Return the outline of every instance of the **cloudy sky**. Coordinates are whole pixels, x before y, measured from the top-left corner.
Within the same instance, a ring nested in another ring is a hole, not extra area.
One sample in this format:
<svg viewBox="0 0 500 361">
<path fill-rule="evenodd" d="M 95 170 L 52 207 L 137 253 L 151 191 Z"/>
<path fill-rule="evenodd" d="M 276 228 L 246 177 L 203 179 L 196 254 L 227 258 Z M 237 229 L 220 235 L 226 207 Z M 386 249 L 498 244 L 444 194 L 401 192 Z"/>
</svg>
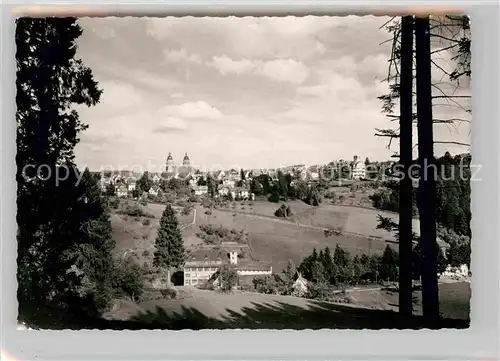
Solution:
<svg viewBox="0 0 500 361">
<path fill-rule="evenodd" d="M 380 111 L 382 105 L 376 97 L 387 92 L 387 84 L 380 81 L 387 76 L 390 44 L 380 45 L 389 35 L 380 28 L 387 17 L 349 17 L 223 18 L 84 18 L 79 21 L 84 31 L 79 41 L 79 55 L 92 69 L 104 92 L 100 104 L 92 108 L 78 108 L 81 118 L 89 126 L 76 150 L 78 163 L 96 170 L 104 165 L 122 169 L 145 167 L 152 171 L 163 171 L 166 156 L 171 152 L 176 162 L 181 162 L 186 151 L 196 166 L 211 168 L 236 166 L 245 168 L 274 167 L 290 164 L 323 164 L 335 159 L 352 159 L 353 155 L 378 160 L 388 159 L 397 149 L 397 143 L 387 150 L 387 139 L 374 136 L 375 128 L 391 127 L 391 123 Z M 469 129 L 464 122 L 459 128 L 436 126 L 436 139 L 469 142 Z M 443 106 L 441 117 L 463 117 L 463 111 L 453 106 Z M 453 152 L 467 151 L 461 146 L 436 146 L 437 154 L 447 149 Z M 441 66 L 452 68 L 449 54 L 441 53 Z M 442 75 L 435 72 L 434 77 L 441 80 Z"/>
</svg>

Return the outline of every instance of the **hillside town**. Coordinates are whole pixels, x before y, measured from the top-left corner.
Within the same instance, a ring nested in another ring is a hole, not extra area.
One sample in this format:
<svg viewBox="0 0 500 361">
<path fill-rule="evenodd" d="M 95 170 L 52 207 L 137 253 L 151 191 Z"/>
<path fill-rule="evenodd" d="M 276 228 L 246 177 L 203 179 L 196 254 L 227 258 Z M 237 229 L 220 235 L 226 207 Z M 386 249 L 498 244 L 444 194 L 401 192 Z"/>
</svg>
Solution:
<svg viewBox="0 0 500 361">
<path fill-rule="evenodd" d="M 165 172 L 136 174 L 128 171 L 110 172 L 96 172 L 102 193 L 110 199 L 117 214 L 113 226 L 119 229 L 132 227 L 133 221 L 128 215 L 143 223 L 145 243 L 133 235 L 131 240 L 121 239 L 118 244 L 132 242 L 133 247 L 125 249 L 123 256 L 140 265 L 151 262 L 150 254 L 158 251 L 154 225 L 152 229 L 148 217 L 155 218 L 151 211 L 172 205 L 177 220 L 170 220 L 179 224 L 181 248 L 186 254 L 173 270 L 177 277 L 171 278 L 155 271 L 147 283 L 154 289 L 169 289 L 174 286 L 187 286 L 205 289 L 221 289 L 221 273 L 226 266 L 236 272 L 231 289 L 283 293 L 269 285 L 263 287 L 260 282 L 267 283 L 288 268 L 290 283 L 288 293 L 300 297 L 309 295 L 308 286 L 312 278 L 311 270 L 296 254 L 289 259 L 277 254 L 263 254 L 252 248 L 260 228 L 271 221 L 278 221 L 301 228 L 308 227 L 324 233 L 324 238 L 334 236 L 340 241 L 333 250 L 340 253 L 338 245 L 347 241 L 346 237 L 355 237 L 365 244 L 362 248 L 367 254 L 355 252 L 359 256 L 371 257 L 382 251 L 390 257 L 392 244 L 397 243 L 392 227 L 381 226 L 379 213 L 374 213 L 375 209 L 394 210 L 398 203 L 389 184 L 398 182 L 393 171 L 396 162 L 370 162 L 367 157 L 363 163 L 357 155 L 349 162 L 341 160 L 324 165 L 296 165 L 270 169 L 234 169 L 205 172 L 193 166 L 186 152 L 180 166 L 176 164 L 171 153 L 166 157 Z M 439 271 L 443 279 L 463 281 L 469 278 L 468 266 L 457 259 L 450 263 L 444 258 Z M 366 269 L 357 276 L 365 279 L 347 281 L 357 285 L 373 283 L 378 278 L 395 281 L 396 264 L 389 264 L 390 272 Z M 450 235 L 443 231 L 437 238 L 440 254 L 450 256 Z M 351 226 L 336 214 L 350 217 L 364 209 L 365 215 Z M 419 233 L 417 220 L 415 220 L 415 232 Z M 227 219 L 228 212 L 232 213 L 233 220 Z M 372 241 L 377 251 L 372 254 Z M 443 159 L 453 159 L 448 153 Z M 328 218 L 321 222 L 322 213 Z M 468 155 L 457 156 L 458 161 Z M 264 242 L 273 242 L 271 236 Z M 295 270 L 295 262 L 301 263 Z M 387 222 L 394 217 L 389 214 Z M 347 242 L 347 250 L 352 248 Z"/>
<path fill-rule="evenodd" d="M 160 173 L 147 172 L 146 176 L 151 180 L 151 186 L 140 193 L 137 187 L 137 182 L 143 174 L 138 174 L 134 172 L 125 170 L 111 171 L 102 171 L 100 180 L 101 190 L 106 191 L 114 191 L 119 198 L 131 197 L 135 198 L 147 196 L 160 197 L 165 190 L 162 185 L 173 179 L 184 181 L 191 188 L 195 195 L 200 196 L 208 194 L 209 190 L 207 184 L 208 178 L 212 178 L 215 182 L 214 190 L 219 197 L 230 195 L 233 199 L 240 200 L 254 199 L 255 195 L 252 191 L 250 186 L 253 179 L 257 179 L 261 176 L 267 176 L 272 181 L 278 181 L 278 173 L 289 175 L 295 180 L 304 181 L 310 186 L 319 182 L 320 178 L 331 180 L 336 179 L 340 181 L 367 180 L 367 166 L 373 165 L 380 168 L 380 164 L 370 163 L 367 157 L 363 162 L 358 156 L 354 156 L 352 161 L 339 160 L 323 165 L 307 165 L 301 164 L 281 167 L 273 169 L 233 169 L 210 171 L 203 171 L 198 168 L 191 166 L 191 160 L 186 152 L 181 165 L 176 165 L 170 152 L 166 160 L 165 171 Z M 384 162 L 384 166 L 388 169 L 395 162 Z M 383 174 L 375 174 L 372 172 L 369 178 L 374 179 Z M 334 175 L 335 171 L 342 173 Z"/>
</svg>

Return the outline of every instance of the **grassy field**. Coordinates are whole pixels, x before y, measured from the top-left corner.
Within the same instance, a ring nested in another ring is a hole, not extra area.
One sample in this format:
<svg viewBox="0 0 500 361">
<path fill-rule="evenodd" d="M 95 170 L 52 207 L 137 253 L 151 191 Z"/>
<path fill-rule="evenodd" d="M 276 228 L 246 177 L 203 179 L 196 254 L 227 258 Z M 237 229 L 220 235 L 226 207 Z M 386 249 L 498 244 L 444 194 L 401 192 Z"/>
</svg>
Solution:
<svg viewBox="0 0 500 361">
<path fill-rule="evenodd" d="M 470 283 L 466 282 L 454 282 L 450 283 L 443 283 L 439 284 L 439 290 L 440 312 L 443 317 L 454 319 L 461 319 L 465 320 L 470 319 L 470 302 L 471 292 Z M 353 291 L 348 293 L 355 304 L 359 306 L 378 309 L 384 309 L 398 311 L 398 293 L 385 291 Z M 422 315 L 422 301 L 421 292 L 414 292 L 414 302 L 413 307 L 415 315 Z"/>
<path fill-rule="evenodd" d="M 406 320 L 401 320 L 396 312 L 397 294 L 390 294 L 384 291 L 361 291 L 348 296 L 356 301 L 355 305 L 338 304 L 327 302 L 321 302 L 295 297 L 242 292 L 237 291 L 229 294 L 178 287 L 178 299 L 166 299 L 146 301 L 135 304 L 123 300 L 116 309 L 104 316 L 109 320 L 117 320 L 115 327 L 136 329 L 145 328 L 193 329 L 214 328 L 287 329 L 310 329 L 332 328 L 348 329 L 413 328 L 422 327 L 417 308 L 417 316 Z M 441 326 L 464 328 L 468 327 L 468 302 L 470 295 L 469 284 L 445 284 L 440 289 L 442 315 L 445 319 Z M 449 308 L 449 300 L 453 300 L 454 306 Z M 462 305 L 461 313 L 456 306 Z M 110 327 L 109 322 L 105 327 Z"/>
<path fill-rule="evenodd" d="M 229 204 L 231 205 L 225 209 L 233 210 L 239 212 L 244 212 L 259 215 L 274 217 L 275 211 L 279 208 L 279 204 L 264 200 L 262 201 L 250 201 L 234 202 Z M 290 201 L 286 203 L 291 207 L 294 212 L 303 212 L 313 208 L 313 207 L 301 201 Z"/>
<path fill-rule="evenodd" d="M 391 218 L 398 223 L 398 214 L 391 212 L 357 207 L 336 205 L 322 205 L 300 212 L 298 212 L 292 217 L 293 221 L 304 224 L 332 229 L 337 229 L 339 226 L 343 231 L 382 239 L 392 241 L 396 241 L 392 234 L 384 230 L 377 229 L 378 219 L 378 215 Z M 418 231 L 419 224 L 417 220 L 414 220 L 413 228 Z"/>
<path fill-rule="evenodd" d="M 393 328 L 400 324 L 393 311 L 397 309 L 398 297 L 397 293 L 373 290 L 369 291 L 354 291 L 347 293 L 356 307 L 327 303 L 321 303 L 299 298 L 236 292 L 230 296 L 211 291 L 189 290 L 180 287 L 182 298 L 173 300 L 164 299 L 153 301 L 146 301 L 135 304 L 125 301 L 108 316 L 113 319 L 134 321 L 129 328 L 151 326 L 177 329 L 182 328 L 293 328 L 297 329 L 312 328 Z M 194 247 L 202 242 L 196 235 L 200 225 L 206 224 L 246 230 L 249 234 L 249 244 L 251 248 L 251 256 L 255 259 L 272 262 L 274 271 L 279 272 L 290 259 L 297 264 L 315 248 L 319 250 L 327 246 L 332 249 L 338 244 L 353 254 L 382 252 L 388 243 L 379 240 L 347 234 L 336 236 L 325 237 L 321 227 L 333 228 L 339 225 L 345 226 L 346 231 L 374 236 L 376 224 L 376 215 L 383 212 L 352 207 L 328 205 L 313 208 L 301 202 L 290 204 L 296 214 L 294 220 L 300 224 L 276 218 L 272 215 L 279 205 L 266 202 L 253 202 L 253 206 L 240 204 L 236 212 L 214 209 L 211 214 L 206 214 L 206 209 L 200 206 L 196 207 L 196 223 L 188 226 L 182 231 L 186 248 Z M 129 249 L 138 264 L 150 262 L 154 248 L 154 241 L 164 205 L 149 204 L 143 208 L 156 218 L 135 217 L 113 214 L 111 220 L 119 257 Z M 444 317 L 466 320 L 469 314 L 470 287 L 468 283 L 440 284 L 440 295 L 441 311 Z M 421 313 L 421 303 L 420 294 L 416 292 L 414 309 L 417 315 Z M 178 216 L 184 226 L 192 222 L 194 213 L 188 216 Z M 239 214 L 248 211 L 253 214 Z M 394 216 L 385 211 L 384 215 Z"/>
<path fill-rule="evenodd" d="M 279 272 L 291 260 L 297 264 L 315 248 L 319 250 L 329 246 L 332 250 L 338 244 L 354 255 L 363 253 L 370 254 L 382 252 L 387 244 L 383 239 L 393 239 L 387 231 L 376 230 L 377 214 L 394 217 L 391 213 L 346 206 L 324 205 L 312 207 L 300 201 L 288 202 L 295 214 L 290 221 L 279 219 L 272 214 L 280 205 L 263 201 L 237 203 L 234 209 L 225 210 L 213 209 L 211 215 L 206 214 L 207 210 L 200 206 L 196 207 L 196 223 L 187 227 L 183 232 L 185 246 L 188 250 L 202 244 L 202 240 L 195 235 L 200 231 L 199 226 L 203 224 L 210 224 L 227 228 L 243 229 L 249 233 L 249 244 L 252 250 L 251 257 L 257 260 L 272 262 L 274 272 Z M 134 250 L 132 256 L 141 264 L 150 260 L 159 223 L 164 206 L 159 204 L 149 204 L 142 209 L 155 216 L 145 225 L 147 219 L 113 214 L 111 220 L 117 245 L 117 252 L 121 254 L 128 250 Z M 344 231 L 356 233 L 325 237 L 323 228 L 335 228 L 340 226 Z M 186 225 L 192 222 L 194 214 L 179 217 L 180 224 Z M 366 236 L 380 237 L 380 240 L 367 238 Z M 391 244 L 396 250 L 398 245 Z"/>
<path fill-rule="evenodd" d="M 249 243 L 254 259 L 272 262 L 273 270 L 279 272 L 287 263 L 290 258 L 296 265 L 315 248 L 319 250 L 329 246 L 332 250 L 338 244 L 353 254 L 365 253 L 369 254 L 382 252 L 387 243 L 358 236 L 345 235 L 325 237 L 323 230 L 303 227 L 295 223 L 268 216 L 271 209 L 278 208 L 276 204 L 265 203 L 261 204 L 255 203 L 254 211 L 260 207 L 262 214 L 270 218 L 249 215 L 223 211 L 216 209 L 212 210 L 212 215 L 206 215 L 200 206 L 197 213 L 196 225 L 185 231 L 185 244 L 190 245 L 201 242 L 196 236 L 198 226 L 202 224 L 211 224 L 228 228 L 243 229 L 249 233 Z M 305 205 L 306 212 L 310 207 Z"/>
<path fill-rule="evenodd" d="M 142 217 L 136 217 L 114 213 L 111 214 L 111 224 L 113 231 L 113 236 L 116 242 L 116 255 L 121 258 L 125 253 L 130 254 L 130 257 L 140 265 L 151 261 L 154 248 L 154 243 L 159 226 L 159 222 L 165 206 L 157 204 L 149 204 L 146 206 L 139 206 L 146 212 L 154 216 L 154 218 Z M 193 222 L 193 212 L 189 215 L 184 215 L 178 214 L 179 225 L 183 226 Z"/>
<path fill-rule="evenodd" d="M 285 203 L 291 207 L 293 215 L 290 220 L 296 223 L 318 227 L 333 229 L 340 228 L 346 232 L 390 240 L 394 242 L 394 238 L 388 231 L 375 229 L 378 223 L 378 215 L 391 218 L 397 221 L 398 217 L 396 213 L 367 208 L 358 207 L 346 205 L 322 204 L 316 208 L 301 201 L 290 201 Z M 279 208 L 279 204 L 263 201 L 256 201 L 254 202 L 235 202 L 225 209 L 237 212 L 241 212 L 272 217 L 275 217 L 274 212 Z M 414 228 L 418 228 L 418 223 L 415 219 Z"/>
</svg>

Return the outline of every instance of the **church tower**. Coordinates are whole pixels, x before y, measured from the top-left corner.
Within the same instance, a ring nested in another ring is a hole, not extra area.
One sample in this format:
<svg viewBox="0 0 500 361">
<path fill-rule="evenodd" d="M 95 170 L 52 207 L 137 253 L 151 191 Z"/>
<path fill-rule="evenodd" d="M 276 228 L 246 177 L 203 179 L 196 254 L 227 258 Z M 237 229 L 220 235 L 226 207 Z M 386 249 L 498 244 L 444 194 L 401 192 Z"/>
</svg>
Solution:
<svg viewBox="0 0 500 361">
<path fill-rule="evenodd" d="M 190 164 L 190 160 L 187 154 L 187 152 L 186 152 L 184 157 L 183 160 L 183 166 L 189 166 Z"/>
<path fill-rule="evenodd" d="M 174 163 L 173 158 L 170 152 L 169 152 L 166 163 L 166 172 L 169 173 L 174 173 L 175 171 L 175 167 Z"/>
</svg>

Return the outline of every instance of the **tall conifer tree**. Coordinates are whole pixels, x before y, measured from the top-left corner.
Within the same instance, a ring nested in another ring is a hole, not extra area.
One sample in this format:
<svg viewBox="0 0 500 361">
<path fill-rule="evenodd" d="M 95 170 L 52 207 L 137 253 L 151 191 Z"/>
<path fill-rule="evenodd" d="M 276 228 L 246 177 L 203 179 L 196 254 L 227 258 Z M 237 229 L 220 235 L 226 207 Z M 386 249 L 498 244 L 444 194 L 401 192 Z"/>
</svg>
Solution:
<svg viewBox="0 0 500 361">
<path fill-rule="evenodd" d="M 179 267 L 184 261 L 184 247 L 182 235 L 175 212 L 171 205 L 167 204 L 160 221 L 160 227 L 158 231 L 155 243 L 155 249 L 153 262 L 155 267 L 165 268 L 167 273 L 167 284 L 170 285 L 170 269 L 173 267 Z"/>
</svg>

